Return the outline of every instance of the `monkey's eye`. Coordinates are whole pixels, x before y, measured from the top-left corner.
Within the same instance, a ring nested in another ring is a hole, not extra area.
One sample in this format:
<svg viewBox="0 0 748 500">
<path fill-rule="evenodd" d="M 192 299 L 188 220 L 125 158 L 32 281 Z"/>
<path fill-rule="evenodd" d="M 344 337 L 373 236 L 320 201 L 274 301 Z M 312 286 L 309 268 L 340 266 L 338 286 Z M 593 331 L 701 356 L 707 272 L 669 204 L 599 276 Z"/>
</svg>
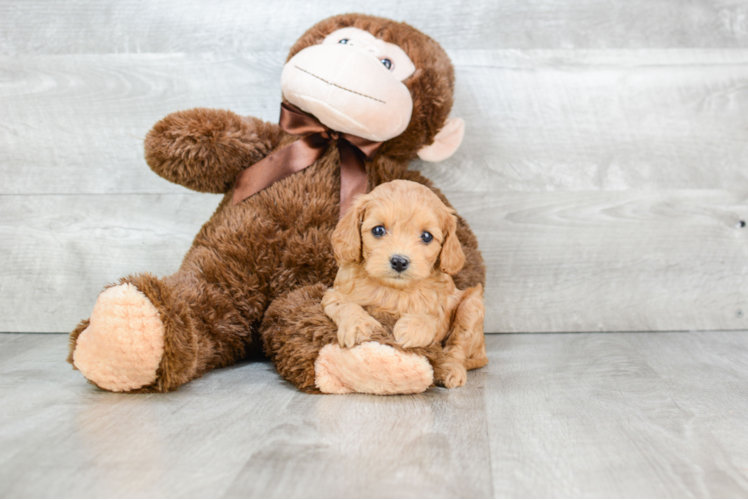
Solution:
<svg viewBox="0 0 748 500">
<path fill-rule="evenodd" d="M 392 61 L 386 58 L 382 59 L 379 61 L 385 66 L 387 70 L 390 70 L 392 67 Z"/>
<path fill-rule="evenodd" d="M 384 227 L 384 226 L 379 225 L 381 226 L 375 226 L 371 231 L 373 235 L 377 238 L 380 238 L 385 235 L 386 231 Z"/>
<path fill-rule="evenodd" d="M 421 239 L 424 243 L 428 244 L 429 243 L 433 240 L 433 235 L 430 233 L 426 231 L 423 231 L 421 235 Z"/>
<path fill-rule="evenodd" d="M 339 40 L 338 44 L 348 44 L 349 40 L 350 39 L 343 39 Z"/>
</svg>

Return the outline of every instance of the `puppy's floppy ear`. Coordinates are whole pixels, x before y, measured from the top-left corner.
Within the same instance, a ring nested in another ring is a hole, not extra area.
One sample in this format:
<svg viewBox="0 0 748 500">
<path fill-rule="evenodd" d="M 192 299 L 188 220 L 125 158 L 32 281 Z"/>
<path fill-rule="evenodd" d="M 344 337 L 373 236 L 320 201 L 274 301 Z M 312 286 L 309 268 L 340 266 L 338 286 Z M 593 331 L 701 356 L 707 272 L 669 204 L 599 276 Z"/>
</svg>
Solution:
<svg viewBox="0 0 748 500">
<path fill-rule="evenodd" d="M 441 272 L 451 275 L 455 275 L 461 270 L 465 262 L 465 257 L 459 241 L 456 234 L 456 217 L 451 209 L 445 225 L 445 238 L 439 258 Z"/>
<path fill-rule="evenodd" d="M 352 205 L 344 216 L 339 222 L 334 231 L 332 237 L 332 243 L 336 259 L 340 262 L 345 261 L 353 263 L 360 263 L 362 259 L 361 248 L 362 244 L 360 232 L 360 227 L 363 217 L 368 196 L 363 195 L 356 198 Z"/>
</svg>

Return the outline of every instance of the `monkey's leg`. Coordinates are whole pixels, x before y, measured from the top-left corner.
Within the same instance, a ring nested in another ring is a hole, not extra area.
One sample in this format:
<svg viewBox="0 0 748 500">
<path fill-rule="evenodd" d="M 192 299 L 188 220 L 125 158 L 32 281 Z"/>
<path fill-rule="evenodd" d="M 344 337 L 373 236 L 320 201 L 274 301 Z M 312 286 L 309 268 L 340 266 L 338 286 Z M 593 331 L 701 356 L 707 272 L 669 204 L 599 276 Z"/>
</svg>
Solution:
<svg viewBox="0 0 748 500">
<path fill-rule="evenodd" d="M 484 366 L 488 361 L 486 354 L 483 327 L 485 312 L 482 287 L 480 284 L 472 288 L 466 290 L 456 312 L 450 333 L 445 342 L 444 355 L 434 364 L 436 384 L 449 388 L 463 386 L 467 379 L 467 371 Z"/>
<path fill-rule="evenodd" d="M 389 333 L 374 334 L 370 340 L 350 348 L 340 348 L 337 337 L 337 326 L 324 312 L 321 301 L 326 289 L 325 285 L 317 284 L 298 289 L 274 300 L 266 312 L 261 329 L 265 352 L 273 361 L 280 374 L 303 391 L 311 393 L 334 393 L 407 394 L 423 392 L 433 383 L 433 371 L 426 356 L 419 351 L 401 350 Z"/>
<path fill-rule="evenodd" d="M 237 310 L 227 293 L 199 276 L 181 271 L 163 280 L 147 274 L 123 278 L 118 285 L 106 289 L 98 298 L 90 319 L 82 321 L 70 335 L 70 352 L 68 361 L 90 381 L 100 388 L 116 392 L 168 392 L 214 368 L 231 364 L 243 357 L 250 340 L 252 316 L 258 322 L 263 310 L 264 297 L 259 294 L 255 297 L 249 296 L 243 302 L 245 310 Z"/>
</svg>

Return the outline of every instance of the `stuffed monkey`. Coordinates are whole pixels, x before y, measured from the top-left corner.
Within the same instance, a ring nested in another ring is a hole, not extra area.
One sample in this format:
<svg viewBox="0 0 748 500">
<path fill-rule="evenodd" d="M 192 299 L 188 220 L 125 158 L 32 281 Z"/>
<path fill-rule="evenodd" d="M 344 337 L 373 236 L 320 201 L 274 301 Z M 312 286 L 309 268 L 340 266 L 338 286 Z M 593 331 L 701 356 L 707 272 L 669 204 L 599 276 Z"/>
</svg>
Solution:
<svg viewBox="0 0 748 500">
<path fill-rule="evenodd" d="M 447 55 L 435 41 L 406 24 L 360 14 L 347 14 L 325 19 L 306 32 L 292 47 L 281 77 L 283 108 L 280 126 L 228 111 L 200 108 L 170 114 L 154 126 L 145 140 L 145 160 L 157 175 L 196 191 L 225 194 L 214 215 L 202 226 L 177 273 L 162 279 L 147 273 L 125 277 L 100 293 L 89 319 L 82 321 L 71 334 L 68 361 L 96 386 L 114 392 L 166 392 L 217 368 L 231 365 L 261 347 L 283 377 L 305 392 L 394 394 L 420 392 L 439 381 L 438 362 L 440 346 L 404 350 L 390 337 L 376 337 L 347 350 L 337 344 L 337 327 L 323 312 L 320 300 L 337 273 L 330 235 L 355 195 L 396 178 L 419 182 L 432 189 L 448 205 L 448 201 L 421 173 L 407 169 L 410 160 L 440 161 L 450 156 L 462 141 L 464 121 L 448 117 L 453 102 L 454 72 Z M 462 289 L 485 283 L 485 268 L 472 231 L 459 216 L 457 234 L 467 260 L 453 281 Z"/>
</svg>

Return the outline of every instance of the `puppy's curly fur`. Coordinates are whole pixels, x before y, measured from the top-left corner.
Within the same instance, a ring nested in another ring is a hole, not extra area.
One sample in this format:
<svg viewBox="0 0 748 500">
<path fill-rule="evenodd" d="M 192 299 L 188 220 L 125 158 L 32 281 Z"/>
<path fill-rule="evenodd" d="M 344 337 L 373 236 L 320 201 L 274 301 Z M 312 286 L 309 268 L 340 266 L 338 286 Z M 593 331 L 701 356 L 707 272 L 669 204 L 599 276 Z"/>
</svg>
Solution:
<svg viewBox="0 0 748 500">
<path fill-rule="evenodd" d="M 451 276 L 462 269 L 465 259 L 456 231 L 457 223 L 454 210 L 446 206 L 432 191 L 421 184 L 402 180 L 396 180 L 379 186 L 370 193 L 359 198 L 334 231 L 332 241 L 339 268 L 334 287 L 326 292 L 322 302 L 325 312 L 338 326 L 338 341 L 342 347 L 352 347 L 385 330 L 384 324 L 391 327 L 396 341 L 405 348 L 424 347 L 446 341 L 440 376 L 437 369 L 436 379 L 449 388 L 462 386 L 466 380 L 466 370 L 483 366 L 487 363 L 483 331 L 484 306 L 480 284 L 463 291 L 456 287 Z"/>
</svg>

